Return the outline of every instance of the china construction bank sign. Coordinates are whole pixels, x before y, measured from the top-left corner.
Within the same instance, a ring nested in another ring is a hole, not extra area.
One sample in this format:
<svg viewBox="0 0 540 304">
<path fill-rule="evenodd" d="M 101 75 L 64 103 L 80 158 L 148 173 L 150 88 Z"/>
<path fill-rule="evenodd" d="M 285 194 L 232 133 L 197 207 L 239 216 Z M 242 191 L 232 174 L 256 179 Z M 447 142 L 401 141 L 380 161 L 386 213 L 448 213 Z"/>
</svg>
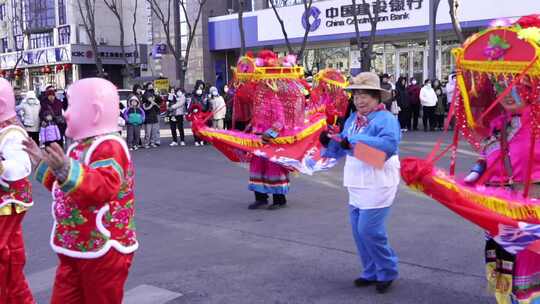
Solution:
<svg viewBox="0 0 540 304">
<path fill-rule="evenodd" d="M 355 32 L 354 17 L 354 8 L 351 0 L 314 1 L 311 8 L 307 13 L 302 5 L 279 8 L 278 11 L 281 17 L 285 22 L 285 27 L 290 38 L 302 38 L 309 24 L 309 36 L 320 36 L 346 34 Z M 429 0 L 370 0 L 366 1 L 356 0 L 357 21 L 361 32 L 369 32 L 371 28 L 369 15 L 373 16 L 378 15 L 378 30 L 402 29 L 429 25 Z M 505 17 L 516 17 L 540 11 L 540 0 L 519 0 L 520 4 L 516 5 L 506 0 L 475 0 L 475 1 L 460 1 L 459 17 L 462 22 L 488 20 Z M 258 24 L 258 41 L 281 40 L 283 36 L 280 26 L 272 9 L 268 9 L 256 12 Z M 438 24 L 451 23 L 447 1 L 441 1 L 438 11 L 438 20 Z"/>
</svg>

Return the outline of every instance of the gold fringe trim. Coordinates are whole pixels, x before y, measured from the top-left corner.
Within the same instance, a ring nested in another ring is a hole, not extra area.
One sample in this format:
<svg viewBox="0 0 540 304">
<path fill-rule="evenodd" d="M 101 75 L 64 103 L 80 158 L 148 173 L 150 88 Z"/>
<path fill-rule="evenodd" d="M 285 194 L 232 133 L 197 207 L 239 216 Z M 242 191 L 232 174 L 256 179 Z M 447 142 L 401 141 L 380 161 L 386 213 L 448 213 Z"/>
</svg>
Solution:
<svg viewBox="0 0 540 304">
<path fill-rule="evenodd" d="M 462 97 L 464 110 L 465 110 L 466 119 L 468 124 L 473 129 L 476 125 L 472 112 L 470 104 L 470 98 L 468 93 L 463 75 L 463 71 L 459 71 L 457 76 L 457 80 L 460 90 Z"/>
<path fill-rule="evenodd" d="M 256 67 L 254 73 L 239 73 L 236 68 L 233 68 L 233 71 L 237 79 L 245 81 L 254 80 L 280 79 L 300 79 L 304 77 L 304 68 L 300 66 L 295 66 L 293 67 Z"/>
<path fill-rule="evenodd" d="M 517 205 L 509 201 L 496 197 L 478 194 L 465 188 L 459 187 L 453 182 L 434 176 L 433 179 L 437 184 L 441 185 L 450 190 L 458 193 L 467 199 L 501 215 L 511 218 L 515 220 L 526 221 L 532 218 L 540 221 L 540 206 L 536 205 Z"/>
<path fill-rule="evenodd" d="M 464 70 L 486 73 L 511 74 L 519 74 L 530 65 L 530 61 L 526 62 L 504 61 L 484 61 L 462 60 L 461 63 L 461 68 Z M 540 61 L 538 61 L 528 70 L 527 74 L 533 76 L 540 76 Z"/>
<path fill-rule="evenodd" d="M 230 134 L 226 134 L 218 132 L 207 130 L 203 130 L 198 133 L 203 137 L 214 138 L 244 146 L 258 148 L 263 146 L 262 139 L 252 139 L 240 138 Z M 306 138 L 310 136 L 319 130 L 326 126 L 326 119 L 323 118 L 316 122 L 316 123 L 305 129 L 296 135 L 292 136 L 288 136 L 280 137 L 273 139 L 272 142 L 276 144 L 293 144 Z"/>
</svg>

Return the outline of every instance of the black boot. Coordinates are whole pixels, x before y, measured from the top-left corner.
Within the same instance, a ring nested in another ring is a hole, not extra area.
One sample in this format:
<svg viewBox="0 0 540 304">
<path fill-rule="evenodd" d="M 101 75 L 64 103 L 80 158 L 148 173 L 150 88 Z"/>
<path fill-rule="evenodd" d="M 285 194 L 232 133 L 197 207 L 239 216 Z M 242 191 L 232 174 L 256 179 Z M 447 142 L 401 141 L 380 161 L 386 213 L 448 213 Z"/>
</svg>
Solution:
<svg viewBox="0 0 540 304">
<path fill-rule="evenodd" d="M 274 210 L 286 207 L 287 202 L 286 197 L 284 194 L 274 194 L 273 197 L 273 204 L 267 208 L 270 210 Z"/>
<path fill-rule="evenodd" d="M 376 289 L 378 293 L 383 294 L 387 292 L 391 286 L 393 282 L 394 281 L 386 281 L 382 282 L 377 282 L 376 285 Z"/>
<path fill-rule="evenodd" d="M 248 209 L 253 210 L 258 209 L 264 207 L 268 204 L 268 195 L 264 193 L 256 192 L 254 192 L 255 196 L 255 202 L 249 205 L 248 208 Z"/>
</svg>

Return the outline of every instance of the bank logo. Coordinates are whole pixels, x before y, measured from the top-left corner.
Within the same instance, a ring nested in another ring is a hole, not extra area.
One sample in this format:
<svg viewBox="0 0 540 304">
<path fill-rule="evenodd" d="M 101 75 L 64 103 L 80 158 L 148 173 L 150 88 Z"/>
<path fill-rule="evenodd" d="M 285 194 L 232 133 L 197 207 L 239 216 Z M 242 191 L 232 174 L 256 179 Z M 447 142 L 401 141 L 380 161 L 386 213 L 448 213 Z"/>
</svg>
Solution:
<svg viewBox="0 0 540 304">
<path fill-rule="evenodd" d="M 312 32 L 316 31 L 320 26 L 322 21 L 320 17 L 321 13 L 320 9 L 316 7 L 312 6 L 308 11 L 305 11 L 302 17 L 302 25 L 304 29 L 308 29 L 308 24 L 310 24 L 309 31 Z"/>
</svg>

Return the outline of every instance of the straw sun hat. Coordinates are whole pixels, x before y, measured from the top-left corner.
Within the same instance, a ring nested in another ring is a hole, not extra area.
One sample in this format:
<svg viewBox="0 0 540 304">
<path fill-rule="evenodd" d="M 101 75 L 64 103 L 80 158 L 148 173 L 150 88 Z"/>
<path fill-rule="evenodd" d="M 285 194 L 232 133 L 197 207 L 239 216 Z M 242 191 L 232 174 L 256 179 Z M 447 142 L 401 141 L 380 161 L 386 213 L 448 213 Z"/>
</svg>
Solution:
<svg viewBox="0 0 540 304">
<path fill-rule="evenodd" d="M 386 101 L 390 100 L 392 95 L 391 92 L 381 88 L 380 83 L 380 79 L 378 75 L 372 72 L 362 72 L 356 76 L 351 80 L 350 85 L 346 89 L 351 91 L 362 90 L 373 90 L 380 91 L 381 95 L 381 101 Z"/>
</svg>

